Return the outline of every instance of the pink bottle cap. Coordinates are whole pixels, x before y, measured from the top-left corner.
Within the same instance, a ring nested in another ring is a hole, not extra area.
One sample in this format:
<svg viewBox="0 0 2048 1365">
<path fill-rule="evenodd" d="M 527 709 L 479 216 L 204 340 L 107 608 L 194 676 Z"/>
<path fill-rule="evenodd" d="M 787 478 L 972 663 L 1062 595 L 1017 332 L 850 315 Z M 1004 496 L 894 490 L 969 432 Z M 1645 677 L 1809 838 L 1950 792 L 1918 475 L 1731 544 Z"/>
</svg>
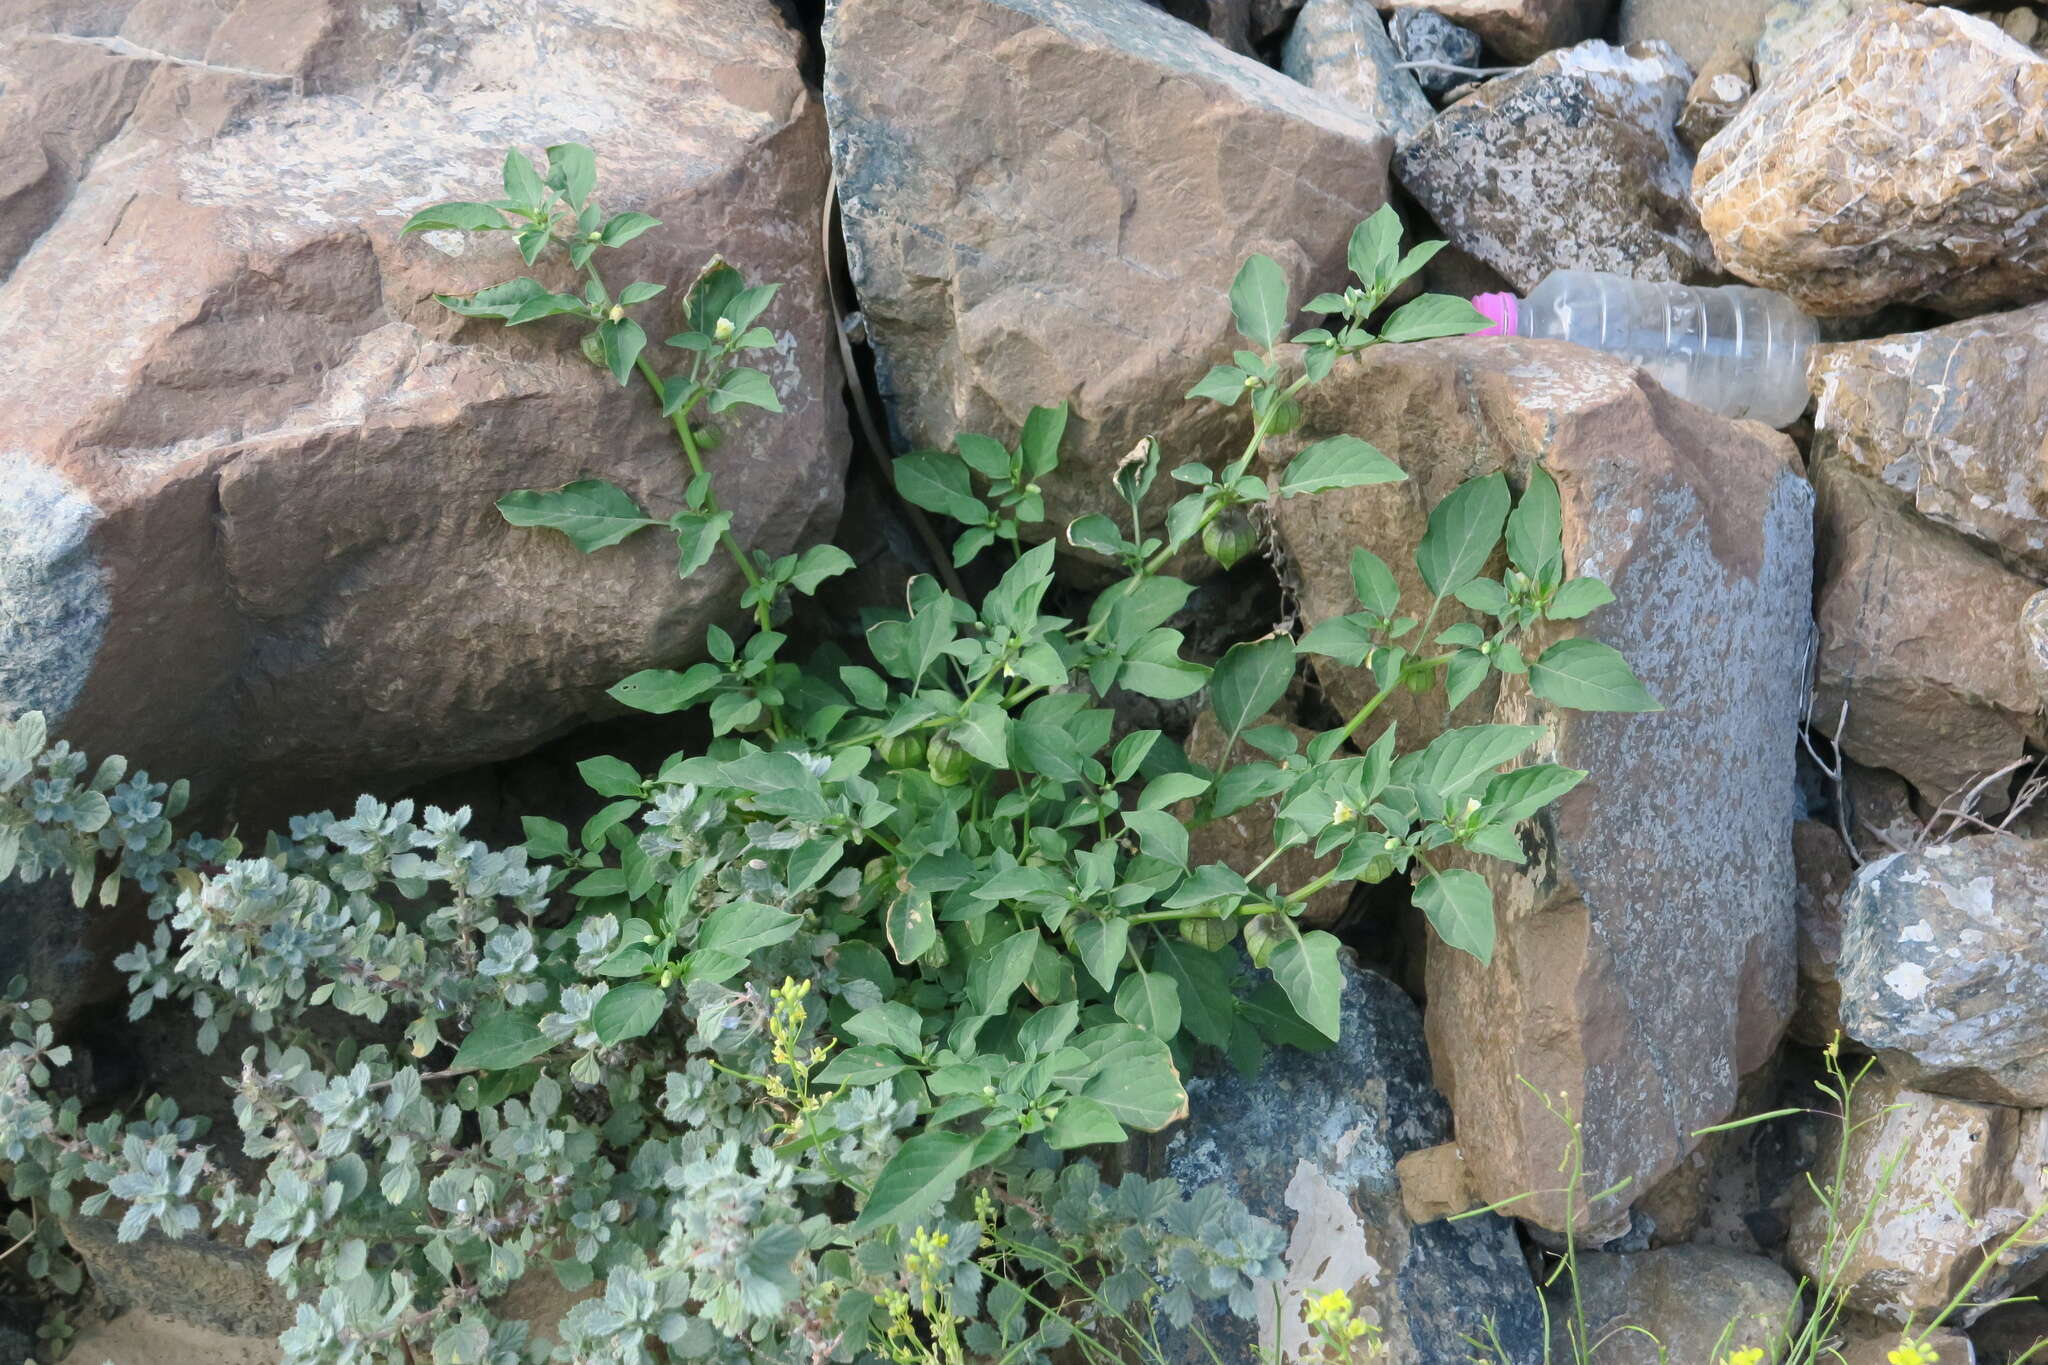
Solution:
<svg viewBox="0 0 2048 1365">
<path fill-rule="evenodd" d="M 1476 310 L 1493 322 L 1494 326 L 1468 334 L 1476 337 L 1517 335 L 1519 297 L 1510 292 L 1477 294 L 1470 301 Z"/>
</svg>

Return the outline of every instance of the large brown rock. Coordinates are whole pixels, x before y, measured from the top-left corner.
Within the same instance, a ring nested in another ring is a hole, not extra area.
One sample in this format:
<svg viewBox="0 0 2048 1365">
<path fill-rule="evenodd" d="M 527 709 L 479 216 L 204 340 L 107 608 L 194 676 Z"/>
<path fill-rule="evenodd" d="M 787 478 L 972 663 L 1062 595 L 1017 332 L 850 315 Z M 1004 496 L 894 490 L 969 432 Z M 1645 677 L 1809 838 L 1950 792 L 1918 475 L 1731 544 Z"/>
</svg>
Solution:
<svg viewBox="0 0 2048 1365">
<path fill-rule="evenodd" d="M 1731 47 L 1747 58 L 1762 27 L 1764 13 L 1771 8 L 1775 0 L 1718 0 L 1703 4 L 1696 0 L 1620 0 L 1617 26 L 1621 42 L 1631 43 L 1657 39 L 1667 42 L 1687 65 L 1697 73 L 1720 47 Z"/>
<path fill-rule="evenodd" d="M 1800 1290 L 1792 1275 L 1767 1258 L 1713 1246 L 1678 1246 L 1638 1252 L 1581 1253 L 1576 1257 L 1577 1301 L 1584 1314 L 1589 1365 L 1667 1365 L 1670 1361 L 1711 1365 L 1738 1347 L 1772 1347 L 1789 1320 L 1795 1322 Z M 1575 1360 L 1568 1327 L 1573 1299 L 1560 1285 L 1552 1291 L 1552 1339 L 1555 1360 Z"/>
<path fill-rule="evenodd" d="M 0 708 L 43 708 L 61 732 L 96 753 L 116 749 L 263 813 L 514 753 L 610 705 L 602 690 L 628 671 L 690 655 L 705 625 L 733 614 L 737 571 L 720 561 L 680 583 L 670 544 L 651 534 L 588 561 L 559 537 L 505 526 L 491 504 L 503 492 L 601 474 L 663 513 L 679 506 L 682 481 L 671 435 L 641 394 L 611 386 L 580 356 L 573 326 L 465 323 L 432 300 L 524 273 L 508 239 L 398 238 L 409 212 L 439 198 L 494 198 L 506 145 L 582 140 L 598 151 L 602 202 L 666 220 L 605 264 L 610 280 L 686 286 L 710 249 L 786 287 L 766 319 L 789 339 L 775 376 L 787 416 L 736 419 L 714 461 L 741 540 L 778 552 L 831 531 L 847 445 L 814 232 L 827 174 L 823 117 L 799 75 L 800 41 L 769 0 L 613 4 L 603 25 L 545 7 L 370 8 L 347 0 L 254 0 L 238 7 L 58 4 L 12 47 L 0 114 L 12 171 L 0 169 L 0 338 L 0 413 Z"/>
<path fill-rule="evenodd" d="M 1893 1323 L 1924 1322 L 1961 1289 L 1974 1270 L 2048 1197 L 2048 1113 L 1925 1095 L 1873 1071 L 1857 1089 L 1846 1168 L 1837 1175 L 1830 1160 L 1813 1174 L 1830 1188 L 1841 1214 L 1831 1242 L 1826 1210 L 1808 1191 L 1797 1204 L 1787 1251 L 1794 1269 L 1815 1277 L 1837 1268 L 1849 1307 Z M 1977 1306 L 1996 1301 L 2038 1274 L 2043 1247 L 2036 1237 L 2008 1252 L 1974 1288 L 1968 1300 Z M 1966 1306 L 1951 1321 L 1966 1326 L 1983 1310 Z M 1829 1131 L 1822 1150 L 1836 1151 L 1837 1132 Z M 1860 1220 L 1868 1223 L 1860 1238 L 1848 1235 Z"/>
<path fill-rule="evenodd" d="M 2048 294 L 2048 216 L 2039 211 L 2048 172 L 2048 62 L 1986 20 L 1950 8 L 1879 3 L 1861 11 L 1775 72 L 1765 66 L 1766 84 L 1701 152 L 1693 183 L 1700 213 L 1722 265 L 1748 281 L 1789 293 L 1817 315 L 1854 315 L 1905 300 L 1960 314 Z"/>
<path fill-rule="evenodd" d="M 1425 7 L 1477 32 L 1497 54 L 1513 62 L 1529 62 L 1551 49 L 1570 45 L 1599 31 L 1612 0 L 1433 0 Z M 1408 0 L 1372 0 L 1382 12 L 1405 7 Z"/>
<path fill-rule="evenodd" d="M 2048 573 L 2048 357 L 2048 302 L 1924 331 L 1818 348 L 1812 372 L 1817 399 L 1814 421 L 1817 447 L 1909 496 L 1920 513 L 1991 545 L 2010 558 Z"/>
<path fill-rule="evenodd" d="M 1246 411 L 1182 397 L 1234 344 L 1227 290 L 1242 259 L 1260 251 L 1286 270 L 1297 295 L 1341 285 L 1349 232 L 1385 200 L 1389 135 L 1357 109 L 1220 46 L 1193 27 L 1135 0 L 838 0 L 826 19 L 826 95 L 849 254 L 894 426 L 910 445 L 949 445 L 961 430 L 1013 439 L 1033 404 L 1072 403 L 1062 469 L 1044 488 L 1053 528 L 1085 512 L 1116 510 L 1109 472 L 1145 433 L 1160 436 L 1168 463 L 1230 458 L 1250 434 Z"/>
<path fill-rule="evenodd" d="M 1676 399 L 1624 363 L 1561 344 L 1484 338 L 1378 350 L 1309 393 L 1302 440 L 1342 432 L 1369 439 L 1410 472 L 1410 483 L 1282 502 L 1275 514 L 1279 540 L 1301 581 L 1305 621 L 1342 609 L 1349 548 L 1364 544 L 1400 565 L 1420 534 L 1422 511 L 1468 476 L 1543 462 L 1561 486 L 1568 563 L 1608 581 L 1618 600 L 1574 627 L 1621 649 L 1667 710 L 1643 717 L 1553 712 L 1507 687 L 1494 718 L 1550 725 L 1541 757 L 1590 770 L 1593 776 L 1529 830 L 1535 853 L 1527 869 L 1489 866 L 1501 931 L 1492 967 L 1432 943 L 1428 971 L 1430 1050 L 1479 1194 L 1486 1202 L 1553 1188 L 1568 1132 L 1543 1106 L 1562 1092 L 1583 1123 L 1590 1190 L 1632 1177 L 1638 1194 L 1691 1149 L 1693 1130 L 1727 1117 L 1740 1076 L 1766 1060 L 1790 1011 L 1795 957 L 1791 848 L 1793 768 L 1811 585 L 1810 495 L 1789 440 L 1757 424 L 1728 421 Z M 1562 1223 L 1562 1199 L 1545 1196 L 1516 1205 L 1517 1214 L 1554 1228 Z M 1361 686 L 1328 660 L 1316 661 L 1333 698 Z M 1627 1196 L 1592 1211 L 1602 1232 L 1622 1215 Z"/>
<path fill-rule="evenodd" d="M 1694 281 L 1714 272 L 1714 255 L 1689 199 L 1693 160 L 1674 132 L 1692 75 L 1667 46 L 1653 42 L 1622 49 L 1595 39 L 1542 57 L 1522 71 L 1493 81 L 1449 107 L 1399 148 L 1395 161 L 1396 178 L 1429 212 L 1455 245 L 1500 272 L 1525 294 L 1554 270 L 1568 268 L 1608 271 L 1645 279 Z"/>
<path fill-rule="evenodd" d="M 1857 761 L 1899 773 L 1936 805 L 2020 756 L 2028 733 L 2038 733 L 2040 701 L 2026 671 L 2019 621 L 2037 585 L 2007 569 L 1956 534 L 1913 515 L 1899 495 L 1827 458 L 1816 466 L 1819 589 L 1815 603 L 1819 640 L 1815 677 L 1815 722 L 1831 734 L 1847 703 L 1840 744 Z M 1996 792 L 1986 808 L 2003 807 Z"/>
</svg>

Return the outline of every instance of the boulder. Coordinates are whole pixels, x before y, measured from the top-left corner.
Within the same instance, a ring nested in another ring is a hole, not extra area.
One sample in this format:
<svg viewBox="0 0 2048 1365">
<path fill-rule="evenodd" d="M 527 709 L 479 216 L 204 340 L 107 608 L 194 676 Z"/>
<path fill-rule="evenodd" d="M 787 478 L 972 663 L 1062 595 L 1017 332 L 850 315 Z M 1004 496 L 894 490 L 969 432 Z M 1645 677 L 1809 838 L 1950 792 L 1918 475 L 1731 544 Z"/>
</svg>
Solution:
<svg viewBox="0 0 2048 1365">
<path fill-rule="evenodd" d="M 1188 828 L 1190 866 L 1219 862 L 1247 875 L 1273 854 L 1273 824 L 1279 803 L 1278 798 L 1262 798 L 1222 818 Z M 1223 747 L 1224 736 L 1211 708 L 1204 706 L 1195 719 L 1185 749 L 1193 761 L 1215 769 L 1269 759 L 1241 738 L 1226 762 Z M 1335 866 L 1335 852 L 1319 858 L 1309 845 L 1297 845 L 1279 856 L 1258 875 L 1259 883 L 1275 882 L 1287 892 L 1307 884 Z M 1303 922 L 1328 929 L 1343 916 L 1355 882 L 1336 882 L 1311 895 L 1303 906 Z M 1300 748 L 1305 746 L 1313 731 L 1289 725 Z M 1192 802 L 1176 809 L 1184 821 L 1192 814 Z M 1266 716 L 1254 725 L 1282 723 L 1277 716 Z"/>
<path fill-rule="evenodd" d="M 1812 1276 L 1836 1270 L 1849 1307 L 1893 1324 L 1924 1322 L 1956 1294 L 1985 1259 L 2048 1198 L 2043 1162 L 2048 1160 L 2048 1113 L 1926 1095 L 1874 1071 L 1857 1087 L 1845 1169 L 1837 1173 L 1829 1160 L 1813 1173 L 1833 1192 L 1841 1221 L 1831 1240 L 1826 1208 L 1808 1190 L 1796 1204 L 1787 1255 L 1794 1269 Z M 2044 1245 L 2032 1240 L 2009 1251 L 1973 1288 L 1969 1299 L 1978 1306 L 1998 1300 L 2038 1275 Z M 1983 1309 L 1965 1307 L 1951 1322 L 1966 1327 Z M 1840 1124 L 1833 1124 L 1822 1149 L 1836 1151 Z M 1860 1237 L 1850 1237 L 1856 1224 L 1868 1221 Z M 1831 1241 L 1835 1249 L 1833 1266 L 1827 1265 Z"/>
<path fill-rule="evenodd" d="M 1762 27 L 1764 13 L 1771 8 L 1775 0 L 1714 0 L 1711 4 L 1693 0 L 1620 0 L 1617 25 L 1620 41 L 1626 44 L 1656 39 L 1666 42 L 1689 68 L 1699 72 L 1720 48 L 1728 47 L 1747 59 Z"/>
<path fill-rule="evenodd" d="M 1720 263 L 1745 280 L 1789 293 L 1815 315 L 1854 316 L 1900 300 L 1961 314 L 2048 294 L 2048 216 L 2039 212 L 2048 157 L 2048 62 L 1986 20 L 1950 8 L 1878 3 L 1862 10 L 1776 72 L 1760 57 L 1763 88 L 1701 152 L 1692 189 Z"/>
<path fill-rule="evenodd" d="M 1033 404 L 1071 403 L 1062 470 L 1044 486 L 1051 527 L 1092 511 L 1117 512 L 1109 472 L 1145 433 L 1158 435 L 1169 466 L 1187 458 L 1225 460 L 1250 434 L 1246 410 L 1184 400 L 1185 393 L 1234 345 L 1227 292 L 1241 260 L 1260 251 L 1280 262 L 1300 299 L 1341 282 L 1350 231 L 1384 201 L 1390 136 L 1355 107 L 1228 50 L 1140 0 L 838 0 L 826 19 L 826 94 L 850 264 L 877 354 L 877 377 L 898 436 L 908 445 L 946 446 L 963 430 L 1013 439 Z"/>
<path fill-rule="evenodd" d="M 1888 1331 L 1871 1324 L 1852 1324 L 1837 1349 L 1838 1357 L 1837 1365 L 1894 1365 L 1896 1352 L 1909 1340 L 1926 1348 L 1943 1365 L 1983 1365 L 1982 1358 L 1973 1353 L 1972 1341 L 1959 1332 L 1943 1328 L 1929 1332 L 1922 1329 L 1903 1330 L 1895 1327 Z"/>
<path fill-rule="evenodd" d="M 1755 77 L 1750 59 L 1733 45 L 1723 45 L 1702 64 L 1689 89 L 1677 125 L 1680 141 L 1695 152 L 1727 125 L 1755 90 Z"/>
<path fill-rule="evenodd" d="M 1812 369 L 1817 401 L 1814 418 L 1816 447 L 1909 496 L 1919 513 L 1995 547 L 2003 556 L 2048 574 L 2048 452 L 2041 439 L 2048 426 L 2048 303 L 1928 330 L 1819 347 Z"/>
<path fill-rule="evenodd" d="M 1426 509 L 1466 478 L 1504 468 L 1517 478 L 1539 458 L 1561 486 L 1568 564 L 1608 581 L 1618 600 L 1572 627 L 1619 648 L 1667 710 L 1642 716 L 1549 712 L 1515 689 L 1460 720 L 1542 721 L 1552 728 L 1540 758 L 1591 770 L 1592 777 L 1532 827 L 1529 867 L 1489 866 L 1501 930 L 1492 967 L 1432 942 L 1428 967 L 1429 1047 L 1482 1203 L 1552 1188 L 1569 1133 L 1544 1107 L 1562 1091 L 1583 1125 L 1589 1190 L 1630 1177 L 1638 1194 L 1692 1148 L 1692 1131 L 1728 1117 L 1740 1077 L 1771 1055 L 1792 1006 L 1796 941 L 1790 835 L 1811 585 L 1811 495 L 1788 439 L 1757 424 L 1731 421 L 1674 398 L 1625 363 L 1562 344 L 1493 338 L 1448 340 L 1377 350 L 1305 394 L 1303 441 L 1345 432 L 1371 441 L 1410 473 L 1408 482 L 1283 501 L 1275 510 L 1276 536 L 1296 576 L 1305 624 L 1351 609 L 1347 558 L 1364 544 L 1406 574 Z M 1370 688 L 1363 677 L 1319 657 L 1317 674 L 1338 706 Z M 1517 1204 L 1518 1215 L 1547 1227 L 1562 1224 L 1562 1199 L 1547 1195 Z M 1626 1199 L 1592 1210 L 1596 1230 L 1609 1236 Z M 1397 710 L 1405 748 L 1428 738 Z"/>
<path fill-rule="evenodd" d="M 1456 1222 L 1412 1223 L 1404 1211 L 1396 1162 L 1449 1137 L 1450 1113 L 1431 1083 L 1418 1010 L 1393 982 L 1345 963 L 1340 1042 L 1322 1053 L 1276 1050 L 1251 1082 L 1232 1072 L 1188 1080 L 1191 1119 L 1164 1146 L 1165 1167 L 1188 1188 L 1214 1182 L 1290 1233 L 1284 1281 L 1261 1289 L 1262 1311 L 1257 1326 L 1213 1308 L 1200 1319 L 1222 1360 L 1248 1361 L 1277 1348 L 1281 1365 L 1306 1365 L 1301 1308 L 1307 1298 L 1340 1289 L 1385 1336 L 1388 1365 L 1433 1365 L 1465 1356 L 1465 1339 L 1491 1326 L 1516 1362 L 1541 1355 L 1542 1329 L 1539 1300 L 1509 1220 L 1494 1214 Z M 1216 1356 L 1183 1335 L 1167 1333 L 1167 1359 L 1179 1365 L 1213 1365 Z"/>
<path fill-rule="evenodd" d="M 1822 1048 L 1834 1041 L 1841 1028 L 1842 987 L 1839 978 L 1844 898 L 1856 876 L 1857 864 L 1835 826 L 1809 819 L 1798 821 L 1793 830 L 1793 849 L 1797 886 L 1798 942 L 1798 999 L 1787 1033 L 1794 1041 Z"/>
<path fill-rule="evenodd" d="M 1418 64 L 1412 75 L 1424 92 L 1441 96 L 1472 78 L 1465 71 L 1482 65 L 1482 41 L 1476 33 L 1433 10 L 1416 8 L 1396 8 L 1386 27 L 1402 62 Z"/>
<path fill-rule="evenodd" d="M 2048 901 L 2048 842 L 1989 832 L 1874 861 L 1859 873 L 1843 905 L 1840 962 L 1843 1027 L 1853 1039 L 1879 1053 L 1889 1074 L 1918 1091 L 2035 1108 L 2048 1106 L 2048 944 L 2040 935 L 2040 907 Z"/>
<path fill-rule="evenodd" d="M 1896 772 L 1912 783 L 1931 806 L 1945 801 L 2020 756 L 2028 733 L 2037 733 L 2040 702 L 2025 669 L 2019 617 L 2038 585 L 2010 571 L 1952 532 L 1913 515 L 1900 496 L 1829 458 L 1815 466 L 1819 583 L 1815 611 L 1819 632 L 1814 691 L 1816 725 L 1830 732 L 1847 704 L 1840 745 L 1856 761 Z M 2002 809 L 2002 798 L 1985 802 L 1986 809 Z"/>
<path fill-rule="evenodd" d="M 173 1240 L 154 1230 L 131 1242 L 118 1239 L 116 1220 L 76 1216 L 64 1220 L 63 1230 L 74 1254 L 84 1265 L 96 1290 L 114 1307 L 138 1309 L 157 1319 L 231 1337 L 273 1339 L 292 1324 L 293 1304 L 264 1268 L 269 1252 L 197 1235 Z"/>
<path fill-rule="evenodd" d="M 1800 1290 L 1792 1276 L 1770 1259 L 1712 1246 L 1676 1246 L 1645 1251 L 1616 1253 L 1580 1252 L 1576 1258 L 1578 1300 L 1584 1314 L 1585 1344 L 1595 1347 L 1582 1358 L 1572 1352 L 1571 1296 L 1561 1284 L 1551 1290 L 1553 1354 L 1560 1360 L 1585 1359 L 1591 1365 L 1664 1365 L 1668 1362 L 1714 1363 L 1736 1348 L 1770 1347 L 1800 1311 Z M 1634 1326 L 1655 1338 L 1623 1329 Z"/>
<path fill-rule="evenodd" d="M 1352 103 L 1399 142 L 1413 136 L 1436 115 L 1417 79 L 1420 74 L 1396 68 L 1405 58 L 1396 49 L 1383 20 L 1366 0 L 1307 0 L 1283 49 L 1283 70 L 1298 81 Z M 1398 17 L 1424 11 L 1399 11 Z"/>
<path fill-rule="evenodd" d="M 1427 8 L 1478 33 L 1488 47 L 1507 60 L 1520 63 L 1534 60 L 1549 50 L 1569 45 L 1600 31 L 1612 0 L 1430 0 Z M 1410 0 L 1373 0 L 1382 12 L 1405 7 Z"/>
<path fill-rule="evenodd" d="M 560 537 L 505 525 L 491 503 L 505 492 L 603 475 L 663 513 L 680 505 L 683 479 L 667 424 L 583 360 L 571 325 L 467 323 L 432 300 L 523 274 L 508 238 L 398 237 L 410 212 L 437 199 L 495 197 L 507 145 L 583 140 L 598 151 L 601 202 L 665 220 L 605 265 L 611 279 L 686 287 L 710 249 L 785 288 L 765 320 L 790 342 L 775 379 L 787 414 L 732 420 L 715 464 L 741 540 L 780 553 L 832 530 L 848 444 L 814 232 L 828 173 L 822 113 L 800 76 L 800 39 L 769 0 L 710 0 L 690 11 L 631 4 L 600 26 L 567 11 L 367 7 L 347 0 L 253 0 L 229 9 L 139 4 L 109 24 L 94 5 L 55 5 L 0 58 L 0 157 L 0 409 L 11 416 L 0 450 L 0 711 L 42 708 L 60 733 L 96 754 L 117 750 L 249 815 L 273 815 L 511 754 L 614 706 L 603 690 L 628 671 L 689 658 L 707 625 L 736 615 L 738 571 L 719 560 L 685 583 L 656 534 L 587 560 Z M 574 286 L 559 261 L 547 279 Z"/>
<path fill-rule="evenodd" d="M 1394 162 L 1397 179 L 1427 209 L 1453 243 L 1501 273 L 1525 294 L 1556 268 L 1603 270 L 1647 279 L 1694 281 L 1713 273 L 1713 254 L 1689 200 L 1692 157 L 1674 131 L 1692 76 L 1669 48 L 1653 42 L 1623 49 L 1596 40 L 1544 55 L 1520 73 L 1494 80 L 1448 108 L 1399 149 Z"/>
<path fill-rule="evenodd" d="M 1855 14 L 1880 0 L 1780 0 L 1765 11 L 1752 51 L 1759 84 L 1774 77 L 1780 71 L 1790 69 L 1813 45 L 1850 21 Z"/>
</svg>

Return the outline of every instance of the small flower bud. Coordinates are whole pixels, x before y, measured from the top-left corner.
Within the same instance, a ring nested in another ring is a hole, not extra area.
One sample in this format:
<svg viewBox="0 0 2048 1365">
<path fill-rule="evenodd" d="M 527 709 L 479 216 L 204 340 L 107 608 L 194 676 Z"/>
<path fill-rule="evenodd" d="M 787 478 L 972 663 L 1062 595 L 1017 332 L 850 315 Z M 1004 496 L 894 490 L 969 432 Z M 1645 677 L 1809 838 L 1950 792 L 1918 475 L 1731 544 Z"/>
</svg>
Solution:
<svg viewBox="0 0 2048 1365">
<path fill-rule="evenodd" d="M 586 235 L 586 240 L 593 243 L 602 241 L 603 234 L 600 230 L 592 229 Z"/>
<path fill-rule="evenodd" d="M 614 304 L 607 314 L 609 320 L 615 323 L 624 319 L 625 315 L 625 310 L 623 306 Z"/>
<path fill-rule="evenodd" d="M 728 318 L 721 316 L 715 323 L 713 333 L 714 340 L 722 343 L 731 339 L 736 330 L 732 321 Z"/>
</svg>

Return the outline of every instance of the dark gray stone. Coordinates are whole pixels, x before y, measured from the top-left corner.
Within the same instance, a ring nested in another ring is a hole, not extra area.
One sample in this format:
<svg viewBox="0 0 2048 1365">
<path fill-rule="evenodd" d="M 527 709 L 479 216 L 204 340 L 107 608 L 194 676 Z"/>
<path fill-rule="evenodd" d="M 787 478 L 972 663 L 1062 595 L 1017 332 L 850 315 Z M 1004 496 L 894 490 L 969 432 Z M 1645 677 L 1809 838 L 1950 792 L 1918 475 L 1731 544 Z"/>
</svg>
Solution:
<svg viewBox="0 0 2048 1365">
<path fill-rule="evenodd" d="M 1434 63 L 1440 66 L 1474 68 L 1481 65 L 1482 45 L 1479 35 L 1434 11 L 1423 9 L 1396 9 L 1389 24 L 1390 35 L 1403 62 Z M 1470 78 L 1454 71 L 1425 67 L 1413 70 L 1413 77 L 1427 93 L 1441 95 Z"/>
<path fill-rule="evenodd" d="M 1400 143 L 1420 131 L 1435 114 L 1415 76 L 1397 68 L 1401 59 L 1380 16 L 1366 0 L 1307 0 L 1284 47 L 1282 69 L 1296 80 L 1354 104 Z"/>
<path fill-rule="evenodd" d="M 1539 1300 L 1509 1220 L 1496 1216 L 1414 1225 L 1404 1212 L 1395 1166 L 1403 1155 L 1450 1139 L 1450 1109 L 1432 1085 L 1418 1010 L 1391 980 L 1346 965 L 1341 1041 L 1324 1052 L 1276 1051 L 1250 1083 L 1233 1072 L 1189 1080 L 1191 1119 L 1167 1141 L 1166 1165 L 1187 1186 L 1216 1182 L 1290 1233 L 1277 1327 L 1270 1307 L 1257 1326 L 1218 1310 L 1202 1321 L 1222 1360 L 1251 1361 L 1258 1347 L 1283 1346 L 1287 1362 L 1300 1359 L 1302 1300 L 1338 1288 L 1384 1332 L 1391 1365 L 1430 1365 L 1467 1358 L 1466 1337 L 1493 1329 L 1515 1365 L 1543 1359 Z M 1179 1337 L 1169 1344 L 1169 1359 L 1209 1363 L 1203 1347 Z"/>
<path fill-rule="evenodd" d="M 2048 902 L 2048 843 L 2007 834 L 1981 834 L 1913 853 L 1892 855 L 1863 867 L 1845 900 L 1839 974 L 1843 1028 L 1852 1038 L 1878 1052 L 1888 1073 L 1916 1091 L 2033 1109 L 2048 1105 L 2048 939 L 2041 934 L 2041 907 Z"/>
</svg>

